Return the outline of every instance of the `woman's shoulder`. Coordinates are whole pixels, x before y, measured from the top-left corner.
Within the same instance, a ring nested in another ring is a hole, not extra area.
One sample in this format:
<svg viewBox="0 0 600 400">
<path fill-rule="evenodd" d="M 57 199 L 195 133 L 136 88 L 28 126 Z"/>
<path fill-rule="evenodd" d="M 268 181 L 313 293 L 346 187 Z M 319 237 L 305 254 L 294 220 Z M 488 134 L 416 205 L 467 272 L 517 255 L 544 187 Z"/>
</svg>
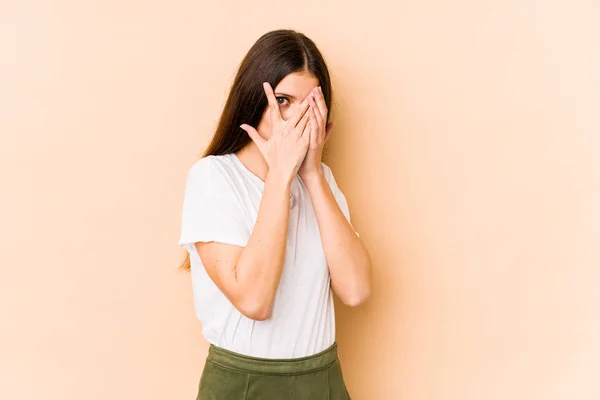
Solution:
<svg viewBox="0 0 600 400">
<path fill-rule="evenodd" d="M 211 155 L 205 156 L 197 160 L 191 165 L 190 170 L 209 170 L 218 168 L 221 166 L 231 163 L 231 154 L 225 154 L 223 155 Z"/>
<path fill-rule="evenodd" d="M 227 177 L 231 175 L 232 167 L 232 162 L 229 154 L 223 155 L 209 155 L 201 158 L 194 162 L 188 170 L 187 179 L 188 184 L 199 185 L 207 189 L 218 190 L 225 189 L 232 180 Z"/>
<path fill-rule="evenodd" d="M 190 176 L 207 178 L 208 177 L 217 175 L 221 175 L 227 172 L 231 165 L 231 161 L 230 154 L 226 154 L 224 155 L 210 155 L 202 157 L 193 163 L 189 169 L 188 174 Z"/>
</svg>

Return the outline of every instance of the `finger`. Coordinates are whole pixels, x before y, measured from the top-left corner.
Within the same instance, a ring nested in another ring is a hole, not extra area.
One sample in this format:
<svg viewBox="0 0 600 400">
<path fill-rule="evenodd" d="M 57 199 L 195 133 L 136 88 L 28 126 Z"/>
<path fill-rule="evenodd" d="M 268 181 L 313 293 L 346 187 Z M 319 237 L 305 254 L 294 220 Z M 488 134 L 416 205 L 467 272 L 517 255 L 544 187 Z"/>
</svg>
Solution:
<svg viewBox="0 0 600 400">
<path fill-rule="evenodd" d="M 317 133 L 316 128 L 316 122 L 314 114 L 314 111 L 311 106 L 306 114 L 310 116 L 309 117 L 308 122 L 305 127 L 303 131 L 303 135 L 315 136 L 315 138 Z"/>
<path fill-rule="evenodd" d="M 296 126 L 295 130 L 296 129 L 300 134 L 302 134 L 310 118 L 311 112 L 310 114 L 310 111 L 305 113 Z"/>
<path fill-rule="evenodd" d="M 310 143 L 310 137 L 312 134 L 312 120 L 309 119 L 309 120 L 305 128 L 302 132 L 302 137 L 308 136 L 308 139 Z"/>
<path fill-rule="evenodd" d="M 319 127 L 321 127 L 323 123 L 323 118 L 318 107 L 314 98 L 315 97 L 311 95 L 310 98 L 311 107 L 313 110 L 317 120 L 318 126 Z"/>
<path fill-rule="evenodd" d="M 327 109 L 321 87 L 319 86 L 317 90 L 317 92 L 315 98 L 317 104 L 320 112 L 323 118 L 325 119 L 327 115 Z"/>
<path fill-rule="evenodd" d="M 271 121 L 275 122 L 276 121 L 281 118 L 279 107 L 272 88 L 268 82 L 263 82 L 263 86 L 268 102 L 270 110 L 271 117 Z"/>
<path fill-rule="evenodd" d="M 291 116 L 288 120 L 288 122 L 292 127 L 297 125 L 300 120 L 307 114 L 307 111 L 310 105 L 308 99 L 305 99 L 299 106 L 299 107 L 295 114 Z"/>
<path fill-rule="evenodd" d="M 316 106 L 316 99 L 317 91 L 317 87 L 314 87 L 311 91 L 306 97 L 305 99 L 310 103 L 308 104 L 313 104 L 313 101 Z"/>
<path fill-rule="evenodd" d="M 310 147 L 311 135 L 311 130 L 308 128 L 312 125 L 310 121 L 307 125 L 307 127 L 303 132 L 300 139 L 300 143 L 302 143 L 302 145 L 306 147 L 306 151 L 307 153 Z"/>
<path fill-rule="evenodd" d="M 311 129 L 310 146 L 313 150 L 318 148 L 319 138 L 319 129 L 317 124 L 315 120 L 310 120 Z"/>
<path fill-rule="evenodd" d="M 258 132 L 257 133 L 256 129 L 251 126 L 246 124 L 239 125 L 243 130 L 247 132 L 247 133 L 251 139 L 258 147 L 261 152 L 263 147 L 266 142 L 266 140 L 262 138 Z"/>
<path fill-rule="evenodd" d="M 306 146 L 306 151 L 308 152 L 312 146 L 312 138 L 315 137 L 316 133 L 314 130 L 314 122 L 313 120 L 309 120 L 308 124 L 304 130 L 300 140 L 302 144 Z"/>
</svg>

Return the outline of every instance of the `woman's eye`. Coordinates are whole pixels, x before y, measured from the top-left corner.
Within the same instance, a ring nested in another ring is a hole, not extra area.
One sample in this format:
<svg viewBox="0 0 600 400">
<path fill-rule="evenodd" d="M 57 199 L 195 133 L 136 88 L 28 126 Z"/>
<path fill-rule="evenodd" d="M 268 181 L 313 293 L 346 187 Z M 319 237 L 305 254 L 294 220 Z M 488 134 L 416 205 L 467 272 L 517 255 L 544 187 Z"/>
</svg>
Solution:
<svg viewBox="0 0 600 400">
<path fill-rule="evenodd" d="M 288 102 L 288 99 L 284 97 L 277 97 L 276 99 L 279 104 L 282 105 L 286 105 L 285 102 Z"/>
</svg>

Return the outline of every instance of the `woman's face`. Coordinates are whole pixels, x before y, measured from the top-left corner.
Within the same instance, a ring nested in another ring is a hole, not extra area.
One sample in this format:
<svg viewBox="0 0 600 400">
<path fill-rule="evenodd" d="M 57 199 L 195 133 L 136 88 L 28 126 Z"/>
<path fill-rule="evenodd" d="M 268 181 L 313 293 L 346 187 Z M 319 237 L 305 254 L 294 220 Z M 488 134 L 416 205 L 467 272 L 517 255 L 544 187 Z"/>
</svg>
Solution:
<svg viewBox="0 0 600 400">
<path fill-rule="evenodd" d="M 279 105 L 279 108 L 282 119 L 287 120 L 295 113 L 299 106 L 306 97 L 319 83 L 318 79 L 307 71 L 303 71 L 291 73 L 284 77 L 274 89 L 274 94 Z M 268 106 L 262 116 L 259 124 L 257 130 L 264 139 L 268 139 L 272 136 L 271 121 L 269 107 Z"/>
</svg>

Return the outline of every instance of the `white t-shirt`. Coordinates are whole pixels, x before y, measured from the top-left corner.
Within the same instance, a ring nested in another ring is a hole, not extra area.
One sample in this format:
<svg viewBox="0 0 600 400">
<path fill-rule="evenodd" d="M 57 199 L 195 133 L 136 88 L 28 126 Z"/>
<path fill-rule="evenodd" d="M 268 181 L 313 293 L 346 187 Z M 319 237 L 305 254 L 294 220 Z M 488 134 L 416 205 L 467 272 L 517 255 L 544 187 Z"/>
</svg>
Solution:
<svg viewBox="0 0 600 400">
<path fill-rule="evenodd" d="M 311 199 L 307 188 L 298 175 L 292 181 L 286 254 L 282 274 L 275 298 L 270 318 L 263 321 L 252 320 L 239 312 L 214 283 L 205 270 L 194 243 L 215 241 L 244 247 L 250 238 L 256 219 L 265 183 L 250 171 L 234 153 L 224 155 L 204 157 L 193 164 L 188 173 L 182 215 L 182 224 L 179 245 L 190 253 L 192 283 L 196 315 L 202 324 L 202 332 L 207 341 L 217 346 L 246 355 L 267 358 L 294 358 L 313 355 L 331 346 L 335 340 L 335 322 L 334 305 L 329 272 Z M 344 215 L 350 221 L 348 206 L 344 195 L 337 186 L 330 168 L 323 163 L 324 175 Z"/>
</svg>

